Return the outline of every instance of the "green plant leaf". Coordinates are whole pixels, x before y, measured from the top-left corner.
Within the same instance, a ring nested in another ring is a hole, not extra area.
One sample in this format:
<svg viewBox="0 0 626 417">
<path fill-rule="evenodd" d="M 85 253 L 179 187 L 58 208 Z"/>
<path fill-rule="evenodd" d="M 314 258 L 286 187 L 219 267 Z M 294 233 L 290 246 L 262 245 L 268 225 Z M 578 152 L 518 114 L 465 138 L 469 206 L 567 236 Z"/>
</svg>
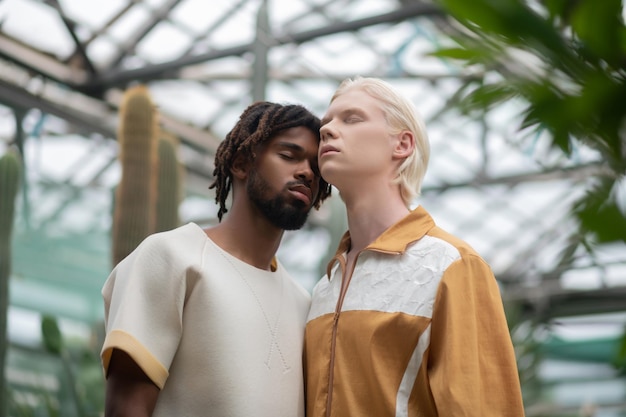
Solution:
<svg viewBox="0 0 626 417">
<path fill-rule="evenodd" d="M 442 58 L 446 58 L 462 60 L 474 60 L 484 55 L 484 53 L 480 51 L 473 49 L 463 48 L 457 47 L 459 48 L 450 48 L 440 49 L 433 52 L 427 55 Z"/>
<path fill-rule="evenodd" d="M 56 354 L 60 354 L 62 349 L 63 344 L 62 335 L 59 328 L 56 318 L 47 315 L 42 318 L 41 327 L 42 334 L 44 346 L 48 351 Z"/>
<path fill-rule="evenodd" d="M 586 196 L 575 205 L 574 212 L 580 222 L 581 228 L 584 232 L 591 234 L 595 237 L 598 242 L 603 243 L 616 242 L 621 241 L 626 242 L 626 214 L 621 211 L 617 203 L 613 189 L 616 185 L 616 181 L 613 179 L 606 178 L 588 192 Z"/>
<path fill-rule="evenodd" d="M 547 10 L 550 16 L 551 20 L 557 20 L 563 17 L 567 12 L 567 7 L 570 2 L 569 0 L 551 0 L 544 3 Z"/>
<path fill-rule="evenodd" d="M 583 42 L 592 55 L 614 66 L 618 66 L 622 52 L 619 47 L 622 10 L 622 0 L 604 0 L 600 1 L 592 0 L 578 0 L 576 4 L 571 20 L 572 29 Z"/>
<path fill-rule="evenodd" d="M 465 97 L 460 104 L 463 111 L 470 111 L 478 109 L 489 109 L 497 104 L 513 98 L 518 94 L 508 83 L 498 83 L 494 84 L 485 85 L 478 87 Z"/>
</svg>

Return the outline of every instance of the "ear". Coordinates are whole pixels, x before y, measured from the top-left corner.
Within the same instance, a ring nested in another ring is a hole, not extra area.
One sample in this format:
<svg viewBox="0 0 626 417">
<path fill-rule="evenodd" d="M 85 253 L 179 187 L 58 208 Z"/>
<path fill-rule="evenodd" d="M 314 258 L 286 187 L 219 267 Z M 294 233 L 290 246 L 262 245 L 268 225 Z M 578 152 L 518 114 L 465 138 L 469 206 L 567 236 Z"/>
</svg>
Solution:
<svg viewBox="0 0 626 417">
<path fill-rule="evenodd" d="M 412 132 L 408 131 L 403 131 L 397 135 L 394 145 L 393 152 L 393 159 L 405 159 L 411 155 L 414 150 L 415 146 L 415 138 Z"/>
<path fill-rule="evenodd" d="M 230 171 L 232 173 L 233 177 L 244 181 L 247 177 L 250 169 L 250 163 L 249 159 L 244 156 L 243 154 L 239 153 L 235 157 L 231 166 Z"/>
</svg>

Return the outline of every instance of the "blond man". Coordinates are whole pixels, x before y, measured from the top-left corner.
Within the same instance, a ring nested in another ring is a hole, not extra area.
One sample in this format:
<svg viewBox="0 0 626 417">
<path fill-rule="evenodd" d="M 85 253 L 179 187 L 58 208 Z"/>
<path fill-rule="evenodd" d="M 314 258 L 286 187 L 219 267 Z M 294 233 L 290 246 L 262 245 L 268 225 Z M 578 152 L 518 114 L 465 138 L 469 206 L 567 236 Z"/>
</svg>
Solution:
<svg viewBox="0 0 626 417">
<path fill-rule="evenodd" d="M 343 81 L 335 93 L 322 120 L 319 162 L 322 177 L 338 189 L 347 209 L 348 229 L 327 269 L 327 273 L 314 288 L 305 334 L 307 417 L 396 416 L 444 417 L 461 416 L 491 417 L 524 416 L 515 357 L 497 283 L 489 266 L 468 244 L 439 228 L 423 206 L 411 211 L 410 206 L 419 192 L 429 159 L 429 146 L 425 129 L 412 104 L 384 81 L 369 77 Z"/>
</svg>

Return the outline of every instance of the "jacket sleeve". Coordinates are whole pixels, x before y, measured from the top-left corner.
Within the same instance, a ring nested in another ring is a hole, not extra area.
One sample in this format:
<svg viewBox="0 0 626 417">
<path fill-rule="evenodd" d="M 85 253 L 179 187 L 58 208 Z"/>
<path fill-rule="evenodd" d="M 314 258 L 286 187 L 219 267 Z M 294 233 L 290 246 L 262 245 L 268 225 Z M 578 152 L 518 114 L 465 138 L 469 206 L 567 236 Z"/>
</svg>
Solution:
<svg viewBox="0 0 626 417">
<path fill-rule="evenodd" d="M 479 256 L 470 255 L 461 258 L 450 265 L 444 273 L 435 301 L 431 325 L 431 341 L 428 368 L 428 377 L 433 397 L 439 416 L 513 417 L 523 416 L 524 412 L 516 360 L 498 286 L 490 267 Z"/>
</svg>

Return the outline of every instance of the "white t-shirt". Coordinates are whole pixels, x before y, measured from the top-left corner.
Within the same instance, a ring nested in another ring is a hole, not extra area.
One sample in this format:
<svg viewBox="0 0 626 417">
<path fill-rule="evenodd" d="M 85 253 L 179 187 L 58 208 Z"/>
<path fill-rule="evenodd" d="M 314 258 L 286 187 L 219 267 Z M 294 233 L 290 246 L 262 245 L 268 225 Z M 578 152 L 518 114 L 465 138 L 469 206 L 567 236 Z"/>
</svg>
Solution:
<svg viewBox="0 0 626 417">
<path fill-rule="evenodd" d="M 230 255 L 210 240 L 198 225 L 191 223 L 173 230 L 150 236 L 112 271 L 102 290 L 105 306 L 106 337 L 101 354 L 106 373 L 113 347 L 127 352 L 161 390 L 153 416 L 282 417 L 304 416 L 304 400 L 302 355 L 304 331 L 310 300 L 308 292 L 291 278 L 279 262 L 274 272 L 258 269 Z"/>
</svg>

